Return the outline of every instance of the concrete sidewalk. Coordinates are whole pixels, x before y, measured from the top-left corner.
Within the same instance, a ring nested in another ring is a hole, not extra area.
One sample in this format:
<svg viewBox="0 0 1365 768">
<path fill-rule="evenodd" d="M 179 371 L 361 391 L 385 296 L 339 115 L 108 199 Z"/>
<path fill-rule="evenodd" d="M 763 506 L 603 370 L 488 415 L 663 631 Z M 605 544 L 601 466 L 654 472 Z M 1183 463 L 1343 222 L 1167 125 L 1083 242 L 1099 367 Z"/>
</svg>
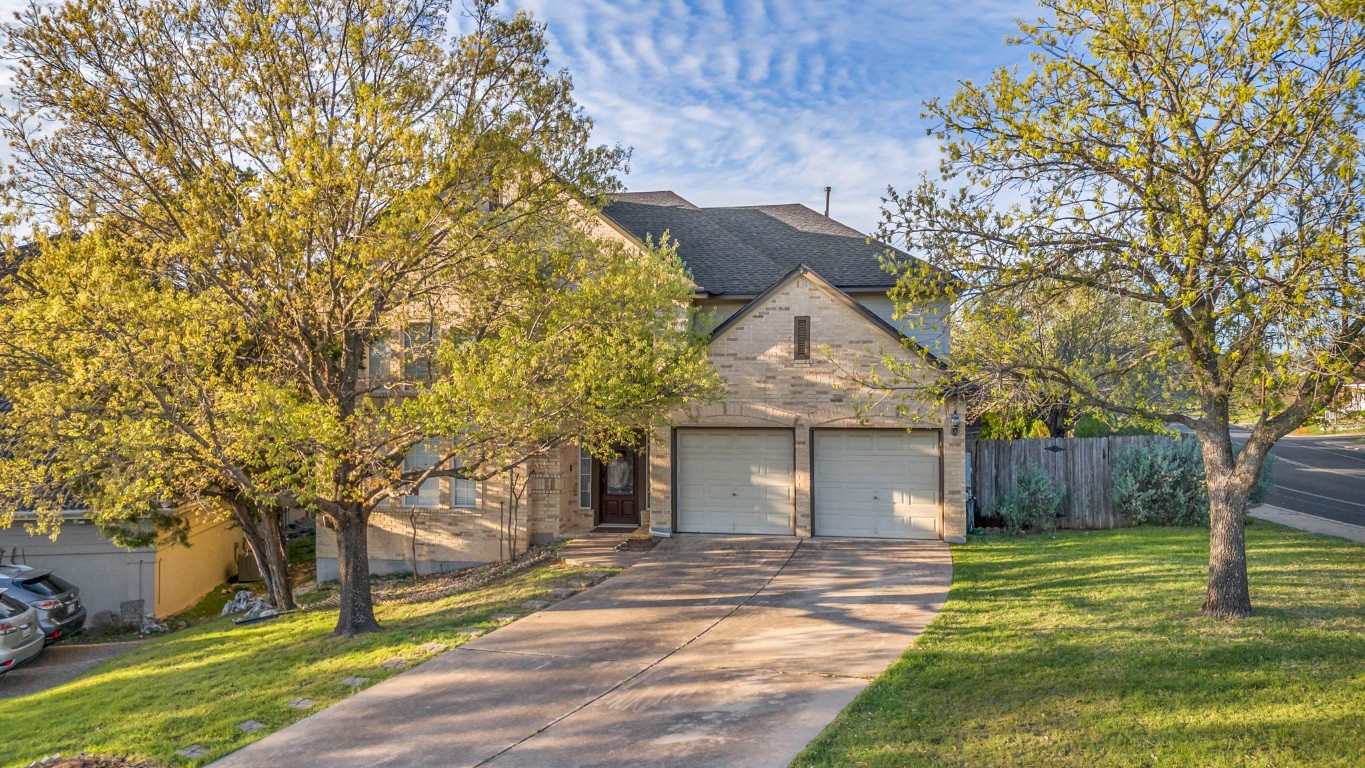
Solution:
<svg viewBox="0 0 1365 768">
<path fill-rule="evenodd" d="M 1365 544 L 1365 527 L 1302 513 L 1275 506 L 1263 504 L 1250 510 L 1248 514 L 1252 517 L 1313 533 L 1338 537 Z"/>
<path fill-rule="evenodd" d="M 876 675 L 899 656 L 943 605 L 951 579 L 951 559 L 944 543 L 685 536 L 667 540 L 625 572 L 592 589 L 467 644 L 284 729 L 213 764 L 219 768 L 277 765 L 296 767 L 455 766 L 785 766 Z"/>
</svg>

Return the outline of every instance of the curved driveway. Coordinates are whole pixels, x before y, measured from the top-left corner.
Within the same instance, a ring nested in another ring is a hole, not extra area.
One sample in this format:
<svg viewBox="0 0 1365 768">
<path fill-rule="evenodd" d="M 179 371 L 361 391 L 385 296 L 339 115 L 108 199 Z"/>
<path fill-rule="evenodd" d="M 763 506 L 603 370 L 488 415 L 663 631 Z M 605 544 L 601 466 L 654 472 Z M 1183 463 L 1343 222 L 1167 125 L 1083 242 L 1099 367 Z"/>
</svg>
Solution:
<svg viewBox="0 0 1365 768">
<path fill-rule="evenodd" d="M 665 541 L 634 566 L 594 588 L 498 630 L 362 692 L 214 763 L 217 768 L 272 765 L 348 767 L 679 766 L 785 766 L 876 675 L 903 652 L 943 605 L 951 579 L 949 548 L 941 543 L 746 537 L 682 536 Z"/>
</svg>

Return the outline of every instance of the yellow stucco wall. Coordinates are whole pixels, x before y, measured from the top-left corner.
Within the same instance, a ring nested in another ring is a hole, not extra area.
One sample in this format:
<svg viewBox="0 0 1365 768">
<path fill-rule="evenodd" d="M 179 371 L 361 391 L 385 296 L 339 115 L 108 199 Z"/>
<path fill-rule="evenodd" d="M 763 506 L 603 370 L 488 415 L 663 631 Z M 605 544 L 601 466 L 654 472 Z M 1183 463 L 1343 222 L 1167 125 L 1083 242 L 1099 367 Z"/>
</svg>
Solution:
<svg viewBox="0 0 1365 768">
<path fill-rule="evenodd" d="M 231 520 L 211 513 L 191 513 L 192 521 L 188 547 L 170 543 L 159 545 L 156 556 L 156 586 L 153 612 L 161 618 L 190 607 L 211 590 L 229 580 L 236 572 L 236 551 L 245 549 L 244 539 L 240 530 L 233 526 Z"/>
</svg>

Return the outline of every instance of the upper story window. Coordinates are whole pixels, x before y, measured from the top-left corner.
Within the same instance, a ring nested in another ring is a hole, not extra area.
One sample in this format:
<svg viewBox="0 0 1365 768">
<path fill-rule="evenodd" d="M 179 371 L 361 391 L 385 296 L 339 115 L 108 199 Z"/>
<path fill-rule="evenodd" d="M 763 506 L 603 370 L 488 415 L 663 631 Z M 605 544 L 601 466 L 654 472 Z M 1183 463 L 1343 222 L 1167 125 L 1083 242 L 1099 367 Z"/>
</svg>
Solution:
<svg viewBox="0 0 1365 768">
<path fill-rule="evenodd" d="M 366 366 L 367 377 L 371 383 L 371 387 L 383 386 L 393 375 L 392 367 L 393 357 L 393 337 L 391 333 L 385 333 L 370 341 Z"/>
<path fill-rule="evenodd" d="M 410 323 L 403 328 L 403 376 L 406 382 L 428 381 L 431 371 L 431 364 L 434 348 L 434 336 L 432 324 L 427 322 L 424 323 Z"/>
</svg>

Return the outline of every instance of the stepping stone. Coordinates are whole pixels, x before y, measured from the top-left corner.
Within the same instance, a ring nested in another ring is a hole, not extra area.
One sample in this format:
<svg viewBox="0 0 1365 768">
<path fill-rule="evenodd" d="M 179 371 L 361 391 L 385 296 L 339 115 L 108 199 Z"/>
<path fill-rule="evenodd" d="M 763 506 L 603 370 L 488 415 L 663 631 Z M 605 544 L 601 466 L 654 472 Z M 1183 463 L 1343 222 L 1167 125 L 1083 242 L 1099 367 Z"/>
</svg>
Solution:
<svg viewBox="0 0 1365 768">
<path fill-rule="evenodd" d="M 564 587 L 566 588 L 559 588 L 551 589 L 548 594 L 549 597 L 556 600 L 561 600 L 572 596 L 580 590 Z"/>
<path fill-rule="evenodd" d="M 517 614 L 504 613 L 493 616 L 492 619 L 494 622 L 503 623 L 513 621 L 521 617 Z"/>
<path fill-rule="evenodd" d="M 209 754 L 209 750 L 201 745 L 195 744 L 176 751 L 176 754 L 192 759 L 203 757 Z"/>
<path fill-rule="evenodd" d="M 243 731 L 249 733 L 253 733 L 261 730 L 265 728 L 265 724 L 255 720 L 249 720 L 238 724 L 238 728 Z"/>
<path fill-rule="evenodd" d="M 440 653 L 449 649 L 449 646 L 445 644 L 437 642 L 431 642 L 418 647 L 421 650 L 430 653 Z"/>
<path fill-rule="evenodd" d="M 381 668 L 400 669 L 408 665 L 408 661 L 400 658 L 393 658 L 381 663 Z"/>
<path fill-rule="evenodd" d="M 297 709 L 310 709 L 316 705 L 316 701 L 308 698 L 300 697 L 287 702 L 287 706 Z"/>
<path fill-rule="evenodd" d="M 546 600 L 530 600 L 523 602 L 522 607 L 529 611 L 533 612 L 538 611 L 547 607 L 552 603 Z"/>
<path fill-rule="evenodd" d="M 363 677 L 354 676 L 345 678 L 341 682 L 342 684 L 349 687 L 358 687 L 363 685 L 370 679 Z"/>
<path fill-rule="evenodd" d="M 467 627 L 456 630 L 456 634 L 473 638 L 486 634 L 487 630 L 483 628 L 473 627 Z"/>
</svg>

